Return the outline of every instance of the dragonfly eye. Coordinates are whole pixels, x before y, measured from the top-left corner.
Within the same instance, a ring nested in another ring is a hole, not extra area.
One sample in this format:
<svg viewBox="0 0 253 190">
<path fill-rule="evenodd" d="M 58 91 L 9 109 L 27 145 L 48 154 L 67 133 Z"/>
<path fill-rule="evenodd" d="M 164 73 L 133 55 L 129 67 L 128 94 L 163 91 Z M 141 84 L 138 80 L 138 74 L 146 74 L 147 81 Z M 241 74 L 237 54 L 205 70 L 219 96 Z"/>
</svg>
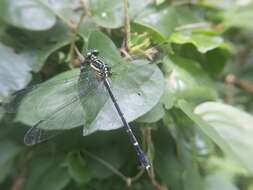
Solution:
<svg viewBox="0 0 253 190">
<path fill-rule="evenodd" d="M 93 56 L 98 56 L 99 52 L 97 49 L 92 49 L 91 52 L 91 54 L 95 55 Z"/>
<path fill-rule="evenodd" d="M 91 52 L 88 52 L 86 56 L 86 58 L 90 59 L 92 54 Z"/>
</svg>

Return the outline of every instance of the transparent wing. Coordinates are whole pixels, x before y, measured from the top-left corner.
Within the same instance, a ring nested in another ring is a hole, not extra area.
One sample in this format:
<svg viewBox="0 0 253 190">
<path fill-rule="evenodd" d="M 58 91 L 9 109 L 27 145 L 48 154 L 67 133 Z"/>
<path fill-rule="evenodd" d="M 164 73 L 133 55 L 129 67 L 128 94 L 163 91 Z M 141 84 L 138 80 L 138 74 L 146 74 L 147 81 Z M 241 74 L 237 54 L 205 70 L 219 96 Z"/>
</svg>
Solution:
<svg viewBox="0 0 253 190">
<path fill-rule="evenodd" d="M 54 89 L 54 91 L 60 91 L 65 88 L 67 87 L 70 88 L 77 85 L 78 80 L 85 80 L 84 78 L 80 77 L 80 73 L 78 72 L 79 73 L 75 73 L 67 77 L 65 77 L 61 79 L 51 79 L 42 83 L 36 85 L 30 86 L 27 87 L 16 92 L 12 94 L 8 101 L 8 103 L 4 105 L 4 108 L 6 112 L 11 113 L 16 113 L 24 97 L 29 95 L 30 96 L 34 94 L 38 94 L 44 91 L 49 91 L 52 89 Z M 84 75 L 87 73 L 85 72 L 81 74 Z"/>
<path fill-rule="evenodd" d="M 90 120 L 94 119 L 94 118 L 101 108 L 101 106 L 105 103 L 107 98 L 108 98 L 101 80 L 97 78 L 97 77 L 93 71 L 89 72 L 81 73 L 80 79 L 78 85 L 78 94 L 70 100 L 66 102 L 58 109 L 52 114 L 51 114 L 44 119 L 35 124 L 33 127 L 28 130 L 24 137 L 24 143 L 27 145 L 32 145 L 40 143 L 45 141 L 57 135 L 63 131 L 63 129 L 68 129 L 79 126 L 84 124 L 84 121 L 88 122 Z"/>
</svg>

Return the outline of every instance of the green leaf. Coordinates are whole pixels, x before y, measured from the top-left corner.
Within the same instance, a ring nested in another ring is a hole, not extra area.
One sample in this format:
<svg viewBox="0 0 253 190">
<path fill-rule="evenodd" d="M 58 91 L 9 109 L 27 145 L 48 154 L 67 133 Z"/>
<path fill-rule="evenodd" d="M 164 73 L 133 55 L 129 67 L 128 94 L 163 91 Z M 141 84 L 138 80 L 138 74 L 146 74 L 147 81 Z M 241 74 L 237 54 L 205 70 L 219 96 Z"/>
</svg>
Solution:
<svg viewBox="0 0 253 190">
<path fill-rule="evenodd" d="M 163 69 L 165 72 L 166 87 L 165 94 L 163 98 L 163 102 L 168 110 L 178 100 L 183 99 L 191 101 L 195 103 L 198 103 L 204 100 L 213 99 L 217 98 L 217 92 L 216 92 L 211 80 L 207 75 L 202 69 L 198 63 L 192 60 L 179 57 L 175 55 L 169 57 L 171 58 L 166 57 L 163 62 Z"/>
<path fill-rule="evenodd" d="M 79 184 L 84 184 L 88 183 L 91 179 L 90 171 L 88 170 L 86 161 L 81 157 L 80 153 L 76 152 L 71 152 L 73 153 L 68 154 L 67 159 L 67 163 L 68 171 L 71 177 Z"/>
<path fill-rule="evenodd" d="M 9 24 L 17 27 L 29 30 L 37 30 L 35 31 L 43 30 L 47 30 L 53 26 L 56 22 L 56 18 L 54 14 L 40 3 L 39 1 L 35 0 L 24 0 L 20 1 L 12 0 L 1 0 L 0 3 L 0 18 L 2 19 Z"/>
<path fill-rule="evenodd" d="M 201 53 L 205 53 L 209 51 L 218 47 L 223 44 L 223 40 L 220 36 L 208 33 L 204 31 L 197 30 L 193 31 L 188 30 L 188 31 L 177 32 L 173 33 L 170 37 L 170 41 L 174 43 L 180 44 L 191 43 L 196 46 L 196 47 Z"/>
<path fill-rule="evenodd" d="M 13 167 L 14 158 L 18 155 L 17 154 L 23 149 L 12 142 L 7 140 L 1 140 L 0 143 L 0 153 L 1 151 L 0 158 L 0 168 L 1 166 L 0 175 L 0 183 L 8 176 L 11 171 Z"/>
<path fill-rule="evenodd" d="M 188 103 L 184 101 L 179 101 L 178 105 L 197 125 L 207 135 L 229 156 L 236 160 L 249 170 L 251 172 L 253 172 L 253 166 L 251 158 L 253 153 L 252 141 L 253 129 L 249 126 L 252 124 L 253 120 L 252 116 L 240 110 L 229 105 L 224 104 L 216 102 L 206 102 L 196 107 L 193 112 L 192 107 Z"/>
<path fill-rule="evenodd" d="M 31 69 L 28 64 L 30 57 L 26 55 L 17 53 L 16 54 L 15 50 L 9 47 L 2 44 L 0 44 L 0 58 L 1 56 L 0 65 L 0 96 L 5 97 L 6 97 L 13 92 L 22 88 L 27 85 L 31 77 L 30 73 Z"/>
</svg>

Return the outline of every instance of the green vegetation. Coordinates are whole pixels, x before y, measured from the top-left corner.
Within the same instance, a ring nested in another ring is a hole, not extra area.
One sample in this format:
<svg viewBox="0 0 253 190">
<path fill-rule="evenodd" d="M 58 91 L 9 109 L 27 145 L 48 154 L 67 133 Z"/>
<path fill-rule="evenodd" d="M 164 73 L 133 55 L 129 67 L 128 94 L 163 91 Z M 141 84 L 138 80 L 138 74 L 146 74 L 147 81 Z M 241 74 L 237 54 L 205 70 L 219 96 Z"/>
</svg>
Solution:
<svg viewBox="0 0 253 190">
<path fill-rule="evenodd" d="M 253 109 L 252 98 L 253 88 L 253 69 L 252 65 L 253 55 L 253 2 L 240 0 L 235 1 L 223 0 L 174 1 L 170 0 L 55 0 L 0 0 L 0 189 L 23 190 L 43 190 L 92 189 L 115 190 L 121 189 L 148 190 L 253 190 L 253 184 Z M 99 101 L 101 96 L 87 97 L 88 104 L 73 105 L 63 112 L 61 117 L 43 125 L 43 129 L 55 129 L 66 131 L 49 141 L 29 148 L 23 144 L 23 138 L 26 130 L 37 122 L 45 118 L 78 91 L 71 86 L 65 85 L 40 87 L 36 92 L 24 96 L 16 114 L 5 113 L 4 104 L 9 101 L 12 93 L 23 88 L 48 80 L 46 84 L 57 84 L 60 80 L 78 75 L 80 62 L 77 56 L 77 49 L 84 54 L 91 48 L 98 49 L 105 62 L 112 67 L 112 83 L 116 97 L 152 166 L 149 172 L 140 169 L 134 150 L 113 109 L 109 98 L 106 103 Z"/>
</svg>

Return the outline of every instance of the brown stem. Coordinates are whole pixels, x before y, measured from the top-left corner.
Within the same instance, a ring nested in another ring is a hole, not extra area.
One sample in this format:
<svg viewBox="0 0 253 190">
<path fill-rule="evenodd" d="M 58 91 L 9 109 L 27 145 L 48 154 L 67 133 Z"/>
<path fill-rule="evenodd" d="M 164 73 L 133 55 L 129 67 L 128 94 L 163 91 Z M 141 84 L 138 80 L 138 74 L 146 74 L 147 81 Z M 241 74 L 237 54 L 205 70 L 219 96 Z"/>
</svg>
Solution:
<svg viewBox="0 0 253 190">
<path fill-rule="evenodd" d="M 20 166 L 20 174 L 15 178 L 13 183 L 10 189 L 13 190 L 22 190 L 26 180 L 28 171 L 27 167 L 28 163 L 32 156 L 32 152 L 28 153 L 26 157 L 21 161 Z"/>
<path fill-rule="evenodd" d="M 86 8 L 87 10 L 86 6 L 82 0 L 82 6 L 84 11 L 83 12 L 81 16 L 80 17 L 79 21 L 77 25 L 72 31 L 73 31 L 72 34 L 73 35 L 70 47 L 69 56 L 70 54 L 70 63 L 73 63 L 75 53 L 75 49 L 76 47 L 75 42 L 79 32 L 80 27 L 85 17 L 86 15 L 87 17 L 87 13 L 86 10 L 87 12 Z"/>
<path fill-rule="evenodd" d="M 236 86 L 250 93 L 253 93 L 253 83 L 250 81 L 237 79 L 235 75 L 231 74 L 229 74 L 228 76 L 227 74 L 225 81 L 229 84 L 235 85 Z"/>
</svg>

